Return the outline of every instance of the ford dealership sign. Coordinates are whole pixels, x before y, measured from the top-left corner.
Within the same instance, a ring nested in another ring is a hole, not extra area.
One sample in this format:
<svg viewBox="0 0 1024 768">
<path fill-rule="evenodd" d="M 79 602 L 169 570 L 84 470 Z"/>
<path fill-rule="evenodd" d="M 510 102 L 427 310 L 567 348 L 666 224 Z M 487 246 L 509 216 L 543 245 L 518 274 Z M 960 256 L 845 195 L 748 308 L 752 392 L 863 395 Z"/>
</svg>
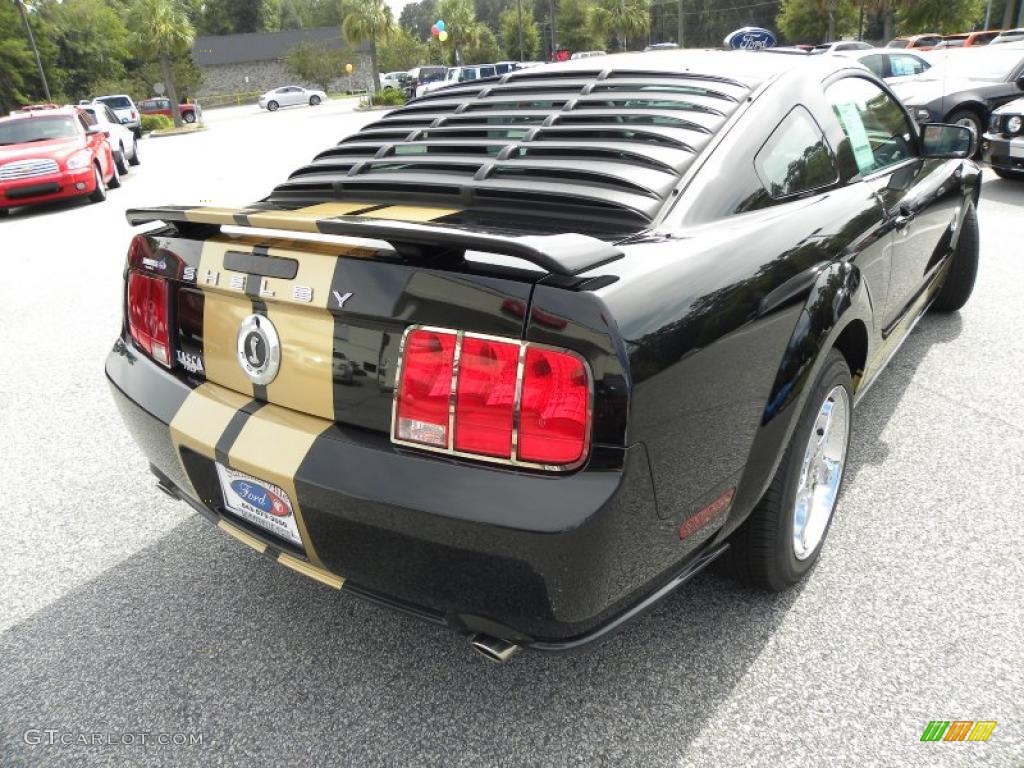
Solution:
<svg viewBox="0 0 1024 768">
<path fill-rule="evenodd" d="M 735 49 L 755 50 L 773 47 L 777 44 L 776 36 L 767 29 L 756 27 L 744 27 L 729 34 L 724 41 L 725 46 Z"/>
</svg>

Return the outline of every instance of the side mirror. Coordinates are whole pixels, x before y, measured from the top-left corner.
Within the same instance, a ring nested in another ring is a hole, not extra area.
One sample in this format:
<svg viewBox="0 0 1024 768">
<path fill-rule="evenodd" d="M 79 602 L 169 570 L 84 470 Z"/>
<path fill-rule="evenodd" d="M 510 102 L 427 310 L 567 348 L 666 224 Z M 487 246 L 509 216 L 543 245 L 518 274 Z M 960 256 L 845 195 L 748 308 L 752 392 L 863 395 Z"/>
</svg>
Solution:
<svg viewBox="0 0 1024 768">
<path fill-rule="evenodd" d="M 92 135 L 101 135 L 106 138 L 109 138 L 110 133 L 100 125 L 96 124 L 88 127 L 87 130 L 87 134 Z"/>
<path fill-rule="evenodd" d="M 1024 91 L 1024 73 L 1016 79 L 1016 84 L 1019 90 Z"/>
<path fill-rule="evenodd" d="M 977 150 L 978 142 L 978 137 L 973 129 L 965 126 L 951 124 L 929 123 L 922 126 L 922 140 L 923 156 L 927 158 L 937 158 L 966 159 L 974 156 Z"/>
</svg>

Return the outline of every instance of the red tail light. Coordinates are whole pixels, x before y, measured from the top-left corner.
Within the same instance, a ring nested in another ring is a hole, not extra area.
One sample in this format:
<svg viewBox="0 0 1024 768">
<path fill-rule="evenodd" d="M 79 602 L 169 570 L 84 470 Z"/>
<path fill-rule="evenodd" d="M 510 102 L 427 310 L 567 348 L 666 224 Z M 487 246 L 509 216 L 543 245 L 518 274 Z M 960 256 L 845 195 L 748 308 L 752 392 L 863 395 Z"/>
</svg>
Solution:
<svg viewBox="0 0 1024 768">
<path fill-rule="evenodd" d="M 570 469 L 579 465 L 587 454 L 591 423 L 591 380 L 587 364 L 574 353 L 535 344 L 443 329 L 415 328 L 408 331 L 403 342 L 399 376 L 395 390 L 392 437 L 394 442 L 454 455 L 548 469 Z"/>
<path fill-rule="evenodd" d="M 146 236 L 139 235 L 133 239 L 129 252 L 129 270 L 127 300 L 129 332 L 137 345 L 155 360 L 168 368 L 172 367 L 169 320 L 170 297 L 168 281 L 162 277 L 143 273 L 137 270 L 153 261 Z"/>
</svg>

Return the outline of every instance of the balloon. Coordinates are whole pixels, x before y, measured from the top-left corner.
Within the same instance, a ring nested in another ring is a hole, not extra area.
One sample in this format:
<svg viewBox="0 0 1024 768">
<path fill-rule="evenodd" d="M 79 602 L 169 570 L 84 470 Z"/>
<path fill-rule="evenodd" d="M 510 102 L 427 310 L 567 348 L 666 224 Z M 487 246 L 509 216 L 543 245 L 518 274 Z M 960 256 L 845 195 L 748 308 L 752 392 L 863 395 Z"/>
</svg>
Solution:
<svg viewBox="0 0 1024 768">
<path fill-rule="evenodd" d="M 448 34 L 445 30 L 440 31 L 438 37 L 441 43 L 445 42 L 448 38 Z"/>
<path fill-rule="evenodd" d="M 440 31 L 436 24 L 431 27 L 431 34 L 435 37 L 439 35 Z"/>
<path fill-rule="evenodd" d="M 444 21 L 439 19 L 436 23 L 436 27 L 437 27 L 439 31 L 446 31 L 446 25 Z"/>
<path fill-rule="evenodd" d="M 353 64 L 349 63 L 345 65 L 345 70 L 347 74 L 351 74 L 353 71 Z"/>
</svg>

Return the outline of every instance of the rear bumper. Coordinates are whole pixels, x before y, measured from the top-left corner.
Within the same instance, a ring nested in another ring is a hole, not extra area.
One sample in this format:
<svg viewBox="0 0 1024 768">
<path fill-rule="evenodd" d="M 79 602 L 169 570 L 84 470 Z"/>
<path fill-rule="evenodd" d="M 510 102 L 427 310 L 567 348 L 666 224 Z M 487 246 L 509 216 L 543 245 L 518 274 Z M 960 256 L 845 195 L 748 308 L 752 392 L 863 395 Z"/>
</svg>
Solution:
<svg viewBox="0 0 1024 768">
<path fill-rule="evenodd" d="M 658 518 L 645 447 L 597 450 L 587 470 L 555 477 L 405 453 L 392 446 L 385 436 L 347 429 L 271 405 L 246 408 L 235 394 L 209 383 L 196 388 L 117 342 L 105 368 L 123 418 L 164 485 L 212 521 L 242 532 L 278 560 L 283 555 L 314 566 L 311 575 L 343 577 L 342 589 L 467 633 L 481 632 L 549 650 L 569 648 L 599 637 L 686 580 L 717 553 L 701 549 L 684 558 L 675 525 Z M 244 524 L 225 511 L 214 462 L 219 461 L 293 490 L 305 532 L 300 550 Z M 202 436 L 203 427 L 185 436 L 189 423 L 208 425 L 219 420 L 228 425 Z"/>
<path fill-rule="evenodd" d="M 77 171 L 68 171 L 15 181 L 0 183 L 0 208 L 10 208 L 37 204 L 58 200 L 78 197 L 90 194 L 95 190 L 95 180 L 92 165 Z"/>
<path fill-rule="evenodd" d="M 983 138 L 983 152 L 984 160 L 989 163 L 992 167 L 1004 170 L 1024 173 L 1024 136 L 1018 136 L 1010 138 L 1001 135 L 985 134 Z"/>
</svg>

